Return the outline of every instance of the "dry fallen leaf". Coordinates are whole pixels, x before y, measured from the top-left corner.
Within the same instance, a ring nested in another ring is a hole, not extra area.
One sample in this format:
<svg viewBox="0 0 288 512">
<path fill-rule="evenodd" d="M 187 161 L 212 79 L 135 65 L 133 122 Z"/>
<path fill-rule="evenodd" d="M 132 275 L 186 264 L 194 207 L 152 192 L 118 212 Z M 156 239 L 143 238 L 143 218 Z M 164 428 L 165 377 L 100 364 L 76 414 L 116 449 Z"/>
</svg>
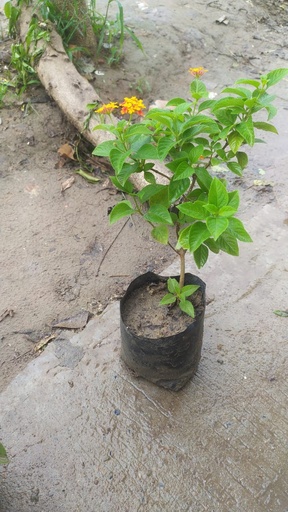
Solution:
<svg viewBox="0 0 288 512">
<path fill-rule="evenodd" d="M 67 143 L 66 143 L 59 148 L 57 152 L 61 157 L 68 158 L 74 160 L 75 160 L 74 155 L 74 150 L 72 146 Z"/>
<path fill-rule="evenodd" d="M 6 309 L 0 316 L 0 322 L 4 320 L 7 316 L 13 317 L 14 315 L 14 311 L 11 309 Z"/>
<path fill-rule="evenodd" d="M 66 189 L 70 188 L 75 181 L 75 180 L 74 176 L 71 176 L 71 177 L 65 180 L 61 185 L 61 193 L 63 193 Z"/>
<path fill-rule="evenodd" d="M 50 335 L 41 339 L 34 348 L 34 352 L 37 352 L 47 345 L 49 342 L 56 338 L 56 335 Z"/>
<path fill-rule="evenodd" d="M 54 323 L 52 326 L 53 328 L 70 329 L 83 329 L 87 323 L 89 317 L 89 313 L 87 311 L 83 311 L 71 317 L 63 319 L 58 322 Z"/>
</svg>

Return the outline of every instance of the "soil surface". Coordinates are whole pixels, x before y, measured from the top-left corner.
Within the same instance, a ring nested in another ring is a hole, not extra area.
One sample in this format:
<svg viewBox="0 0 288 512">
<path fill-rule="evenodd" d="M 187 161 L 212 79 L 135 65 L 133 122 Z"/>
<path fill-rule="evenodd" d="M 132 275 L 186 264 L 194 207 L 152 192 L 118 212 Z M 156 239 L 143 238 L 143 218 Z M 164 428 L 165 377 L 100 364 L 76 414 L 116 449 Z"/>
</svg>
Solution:
<svg viewBox="0 0 288 512">
<path fill-rule="evenodd" d="M 44 91 L 40 87 L 12 101 L 1 110 L 0 135 L 0 229 L 1 241 L 0 262 L 1 273 L 0 318 L 0 391 L 36 355 L 35 348 L 39 341 L 55 332 L 54 324 L 85 311 L 91 316 L 101 312 L 108 302 L 122 295 L 131 279 L 146 270 L 161 272 L 175 256 L 169 250 L 150 241 L 148 228 L 138 218 L 109 227 L 106 211 L 121 198 L 109 185 L 108 171 L 93 162 L 93 174 L 99 178 L 99 183 L 91 185 L 74 172 L 80 167 L 76 162 L 59 160 L 58 149 L 66 143 L 74 145 L 78 135 Z M 210 71 L 205 76 L 205 82 L 211 92 L 218 93 L 225 86 L 244 76 L 256 77 L 274 68 L 288 66 L 287 26 L 288 22 L 288 1 L 240 0 L 236 2 L 222 0 L 189 2 L 185 0 L 145 1 L 123 0 L 125 21 L 135 32 L 146 50 L 144 55 L 127 38 L 124 61 L 116 68 L 108 68 L 102 61 L 97 63 L 92 82 L 103 101 L 121 101 L 124 96 L 136 95 L 142 97 L 147 107 L 157 99 L 166 100 L 173 96 L 187 96 L 189 87 L 188 68 L 202 65 Z M 243 210 L 256 211 L 268 202 L 277 201 L 277 191 L 282 190 L 287 180 L 276 179 L 273 165 L 281 156 L 282 139 L 267 135 L 268 146 L 255 149 L 243 181 L 233 181 L 241 189 Z M 279 112 L 276 123 L 280 133 L 287 129 L 287 79 L 274 89 L 278 99 Z M 6 25 L 2 8 L 0 18 L 2 39 L 0 43 L 0 71 L 2 76 L 8 64 L 11 41 L 5 35 Z M 63 190 L 66 180 L 73 177 L 72 187 Z M 100 11 L 107 2 L 101 1 L 96 5 Z M 85 148 L 87 161 L 91 148 Z"/>
<path fill-rule="evenodd" d="M 173 336 L 184 331 L 194 322 L 196 317 L 203 313 L 203 309 L 205 301 L 201 290 L 195 291 L 191 297 L 186 300 L 190 300 L 194 308 L 194 317 L 184 314 L 176 304 L 165 306 L 160 305 L 160 302 L 167 292 L 167 287 L 166 280 L 156 280 L 156 279 L 135 288 L 127 298 L 122 307 L 122 318 L 128 330 L 138 336 L 156 340 L 165 337 Z"/>
</svg>

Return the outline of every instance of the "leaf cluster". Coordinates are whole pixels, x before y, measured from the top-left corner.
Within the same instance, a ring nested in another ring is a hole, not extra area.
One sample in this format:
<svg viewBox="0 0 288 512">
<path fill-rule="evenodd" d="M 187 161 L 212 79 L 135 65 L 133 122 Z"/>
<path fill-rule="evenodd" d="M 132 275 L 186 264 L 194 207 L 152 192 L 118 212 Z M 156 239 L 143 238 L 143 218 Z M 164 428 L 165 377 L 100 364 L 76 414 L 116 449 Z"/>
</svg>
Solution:
<svg viewBox="0 0 288 512">
<path fill-rule="evenodd" d="M 243 224 L 237 217 L 240 202 L 238 190 L 230 191 L 226 181 L 215 176 L 213 168 L 219 165 L 224 166 L 235 175 L 241 177 L 248 163 L 248 157 L 243 148 L 263 141 L 257 137 L 259 131 L 277 133 L 275 126 L 270 122 L 277 112 L 273 103 L 276 97 L 267 91 L 288 74 L 288 69 L 282 68 L 270 72 L 257 80 L 245 79 L 238 80 L 234 86 L 223 89 L 221 97 L 209 100 L 207 87 L 199 78 L 195 78 L 190 85 L 191 100 L 187 101 L 182 98 L 172 98 L 165 109 L 154 108 L 138 123 L 123 119 L 116 125 L 100 124 L 95 129 L 107 130 L 114 135 L 114 140 L 105 141 L 95 148 L 93 155 L 108 157 L 114 170 L 113 183 L 117 189 L 130 196 L 116 205 L 110 213 L 110 224 L 126 216 L 139 214 L 150 224 L 152 237 L 160 243 L 171 245 L 171 228 L 176 233 L 177 243 L 173 250 L 188 252 L 193 255 L 196 264 L 200 269 L 207 261 L 210 251 L 216 253 L 222 251 L 235 256 L 239 254 L 238 242 L 252 242 Z M 141 190 L 135 192 L 131 180 L 131 175 L 141 173 L 146 183 Z M 162 174 L 154 166 L 157 161 L 165 163 L 167 184 L 157 183 L 157 175 Z M 258 118 L 259 112 L 266 113 L 267 121 Z"/>
<path fill-rule="evenodd" d="M 192 303 L 189 299 L 195 292 L 200 287 L 197 285 L 185 285 L 181 288 L 179 282 L 174 278 L 169 278 L 167 281 L 168 293 L 164 296 L 160 302 L 160 305 L 166 305 L 170 306 L 173 305 L 178 304 L 180 309 L 185 313 L 194 318 L 195 314 L 194 307 Z"/>
</svg>

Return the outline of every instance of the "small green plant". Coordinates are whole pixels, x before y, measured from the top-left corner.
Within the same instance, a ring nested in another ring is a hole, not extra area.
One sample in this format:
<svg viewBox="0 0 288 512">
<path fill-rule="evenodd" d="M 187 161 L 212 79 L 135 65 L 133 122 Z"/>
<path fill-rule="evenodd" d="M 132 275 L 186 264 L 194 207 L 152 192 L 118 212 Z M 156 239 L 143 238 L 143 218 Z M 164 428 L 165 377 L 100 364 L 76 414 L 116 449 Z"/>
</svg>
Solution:
<svg viewBox="0 0 288 512">
<path fill-rule="evenodd" d="M 160 302 L 160 305 L 167 305 L 171 306 L 177 303 L 182 311 L 190 316 L 194 318 L 195 314 L 194 307 L 191 301 L 186 299 L 190 297 L 198 290 L 199 286 L 197 285 L 184 285 L 181 289 L 179 282 L 173 278 L 169 278 L 167 282 L 168 292 L 162 299 Z"/>
<path fill-rule="evenodd" d="M 36 85 L 40 83 L 35 70 L 35 66 L 43 51 L 43 46 L 38 44 L 41 40 L 45 41 L 49 41 L 50 37 L 50 33 L 45 24 L 44 25 L 39 22 L 36 16 L 32 16 L 26 36 L 25 41 L 16 43 L 11 45 L 11 54 L 10 67 L 16 71 L 15 77 L 2 82 L 0 93 L 1 102 L 3 105 L 3 98 L 9 87 L 13 87 L 17 94 L 22 94 L 29 85 Z M 13 6 L 10 1 L 5 3 L 4 10 L 5 14 L 9 20 L 9 35 L 15 37 L 17 20 L 20 13 L 20 8 Z"/>
<path fill-rule="evenodd" d="M 17 21 L 19 17 L 21 11 L 20 8 L 14 6 L 11 1 L 9 1 L 5 3 L 4 8 L 4 13 L 8 20 L 9 20 L 8 27 L 8 32 L 10 37 L 15 38 L 16 38 L 17 32 Z"/>
<path fill-rule="evenodd" d="M 56 30 L 61 37 L 65 50 L 69 51 L 69 46 L 76 35 L 84 37 L 86 26 L 85 19 L 79 19 L 77 12 L 77 0 L 73 0 L 72 4 L 74 12 L 71 16 L 71 10 L 63 8 L 61 11 L 55 2 L 49 0 L 45 0 L 38 3 L 40 14 L 44 22 L 51 22 L 55 26 Z M 79 47 L 78 50 L 84 51 L 84 48 Z M 72 54 L 68 56 L 72 61 Z"/>
<path fill-rule="evenodd" d="M 97 4 L 96 0 L 92 0 L 90 4 L 90 17 L 93 29 L 97 39 L 97 48 L 96 57 L 104 53 L 108 54 L 107 60 L 109 65 L 116 64 L 121 60 L 123 53 L 123 48 L 126 31 L 127 32 L 139 49 L 143 52 L 143 47 L 140 41 L 132 30 L 124 23 L 124 12 L 122 4 L 119 0 L 108 0 L 104 16 L 97 11 Z M 112 4 L 117 4 L 117 12 L 114 20 L 109 19 L 109 12 Z"/>
<path fill-rule="evenodd" d="M 242 148 L 262 141 L 255 134 L 259 130 L 277 133 L 275 126 L 269 122 L 254 119 L 259 112 L 266 113 L 269 121 L 274 117 L 277 111 L 273 103 L 275 96 L 268 93 L 268 89 L 276 84 L 288 74 L 288 69 L 276 69 L 257 79 L 241 79 L 232 87 L 226 87 L 219 99 L 208 99 L 208 91 L 201 78 L 206 70 L 202 68 L 190 68 L 193 79 L 190 86 L 191 101 L 177 97 L 169 101 L 165 109 L 153 108 L 143 118 L 143 102 L 135 97 L 125 99 L 122 104 L 110 103 L 99 108 L 95 111 L 104 117 L 121 107 L 121 115 L 128 114 L 128 119 L 122 119 L 116 124 L 100 124 L 95 129 L 108 130 L 115 138 L 100 144 L 93 150 L 94 155 L 108 157 L 115 173 L 111 180 L 117 189 L 131 197 L 120 202 L 112 209 L 109 218 L 111 224 L 126 216 L 138 214 L 152 226 L 151 235 L 159 243 L 168 244 L 179 257 L 180 265 L 180 275 L 179 284 L 171 280 L 167 283 L 169 293 L 164 299 L 164 303 L 176 301 L 185 312 L 192 316 L 194 311 L 186 303 L 191 291 L 185 287 L 185 257 L 187 252 L 192 255 L 198 268 L 204 267 L 210 252 L 217 253 L 221 250 L 236 257 L 239 253 L 238 242 L 252 242 L 237 214 L 240 202 L 238 190 L 231 190 L 227 180 L 217 177 L 214 168 L 220 165 L 225 167 L 240 178 L 248 163 L 248 155 Z M 136 192 L 130 178 L 137 173 L 144 177 L 144 185 Z M 165 164 L 163 173 L 154 165 L 157 161 Z M 133 114 L 141 115 L 141 122 L 134 124 Z M 162 178 L 162 183 L 157 182 L 157 176 Z"/>
</svg>

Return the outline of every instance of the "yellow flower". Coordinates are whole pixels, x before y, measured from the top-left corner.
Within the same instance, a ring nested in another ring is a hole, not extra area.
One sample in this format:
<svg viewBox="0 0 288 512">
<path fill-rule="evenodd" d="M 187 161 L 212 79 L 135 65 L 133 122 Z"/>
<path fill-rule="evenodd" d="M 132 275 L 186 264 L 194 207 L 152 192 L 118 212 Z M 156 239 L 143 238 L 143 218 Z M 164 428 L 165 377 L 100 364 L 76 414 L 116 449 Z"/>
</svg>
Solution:
<svg viewBox="0 0 288 512">
<path fill-rule="evenodd" d="M 193 68 L 190 68 L 189 71 L 195 78 L 199 78 L 204 75 L 203 74 L 207 72 L 209 70 L 207 70 L 202 67 L 197 67 Z"/>
<path fill-rule="evenodd" d="M 143 116 L 143 109 L 145 109 L 146 108 L 142 100 L 134 96 L 134 97 L 129 98 L 125 97 L 123 102 L 121 103 L 120 104 L 121 110 L 121 114 L 131 114 L 135 113 L 140 116 Z"/>
<path fill-rule="evenodd" d="M 119 107 L 118 103 L 114 102 L 110 102 L 110 103 L 102 105 L 101 107 L 94 111 L 97 113 L 102 114 L 109 114 L 113 112 L 113 110 L 117 109 Z"/>
</svg>

